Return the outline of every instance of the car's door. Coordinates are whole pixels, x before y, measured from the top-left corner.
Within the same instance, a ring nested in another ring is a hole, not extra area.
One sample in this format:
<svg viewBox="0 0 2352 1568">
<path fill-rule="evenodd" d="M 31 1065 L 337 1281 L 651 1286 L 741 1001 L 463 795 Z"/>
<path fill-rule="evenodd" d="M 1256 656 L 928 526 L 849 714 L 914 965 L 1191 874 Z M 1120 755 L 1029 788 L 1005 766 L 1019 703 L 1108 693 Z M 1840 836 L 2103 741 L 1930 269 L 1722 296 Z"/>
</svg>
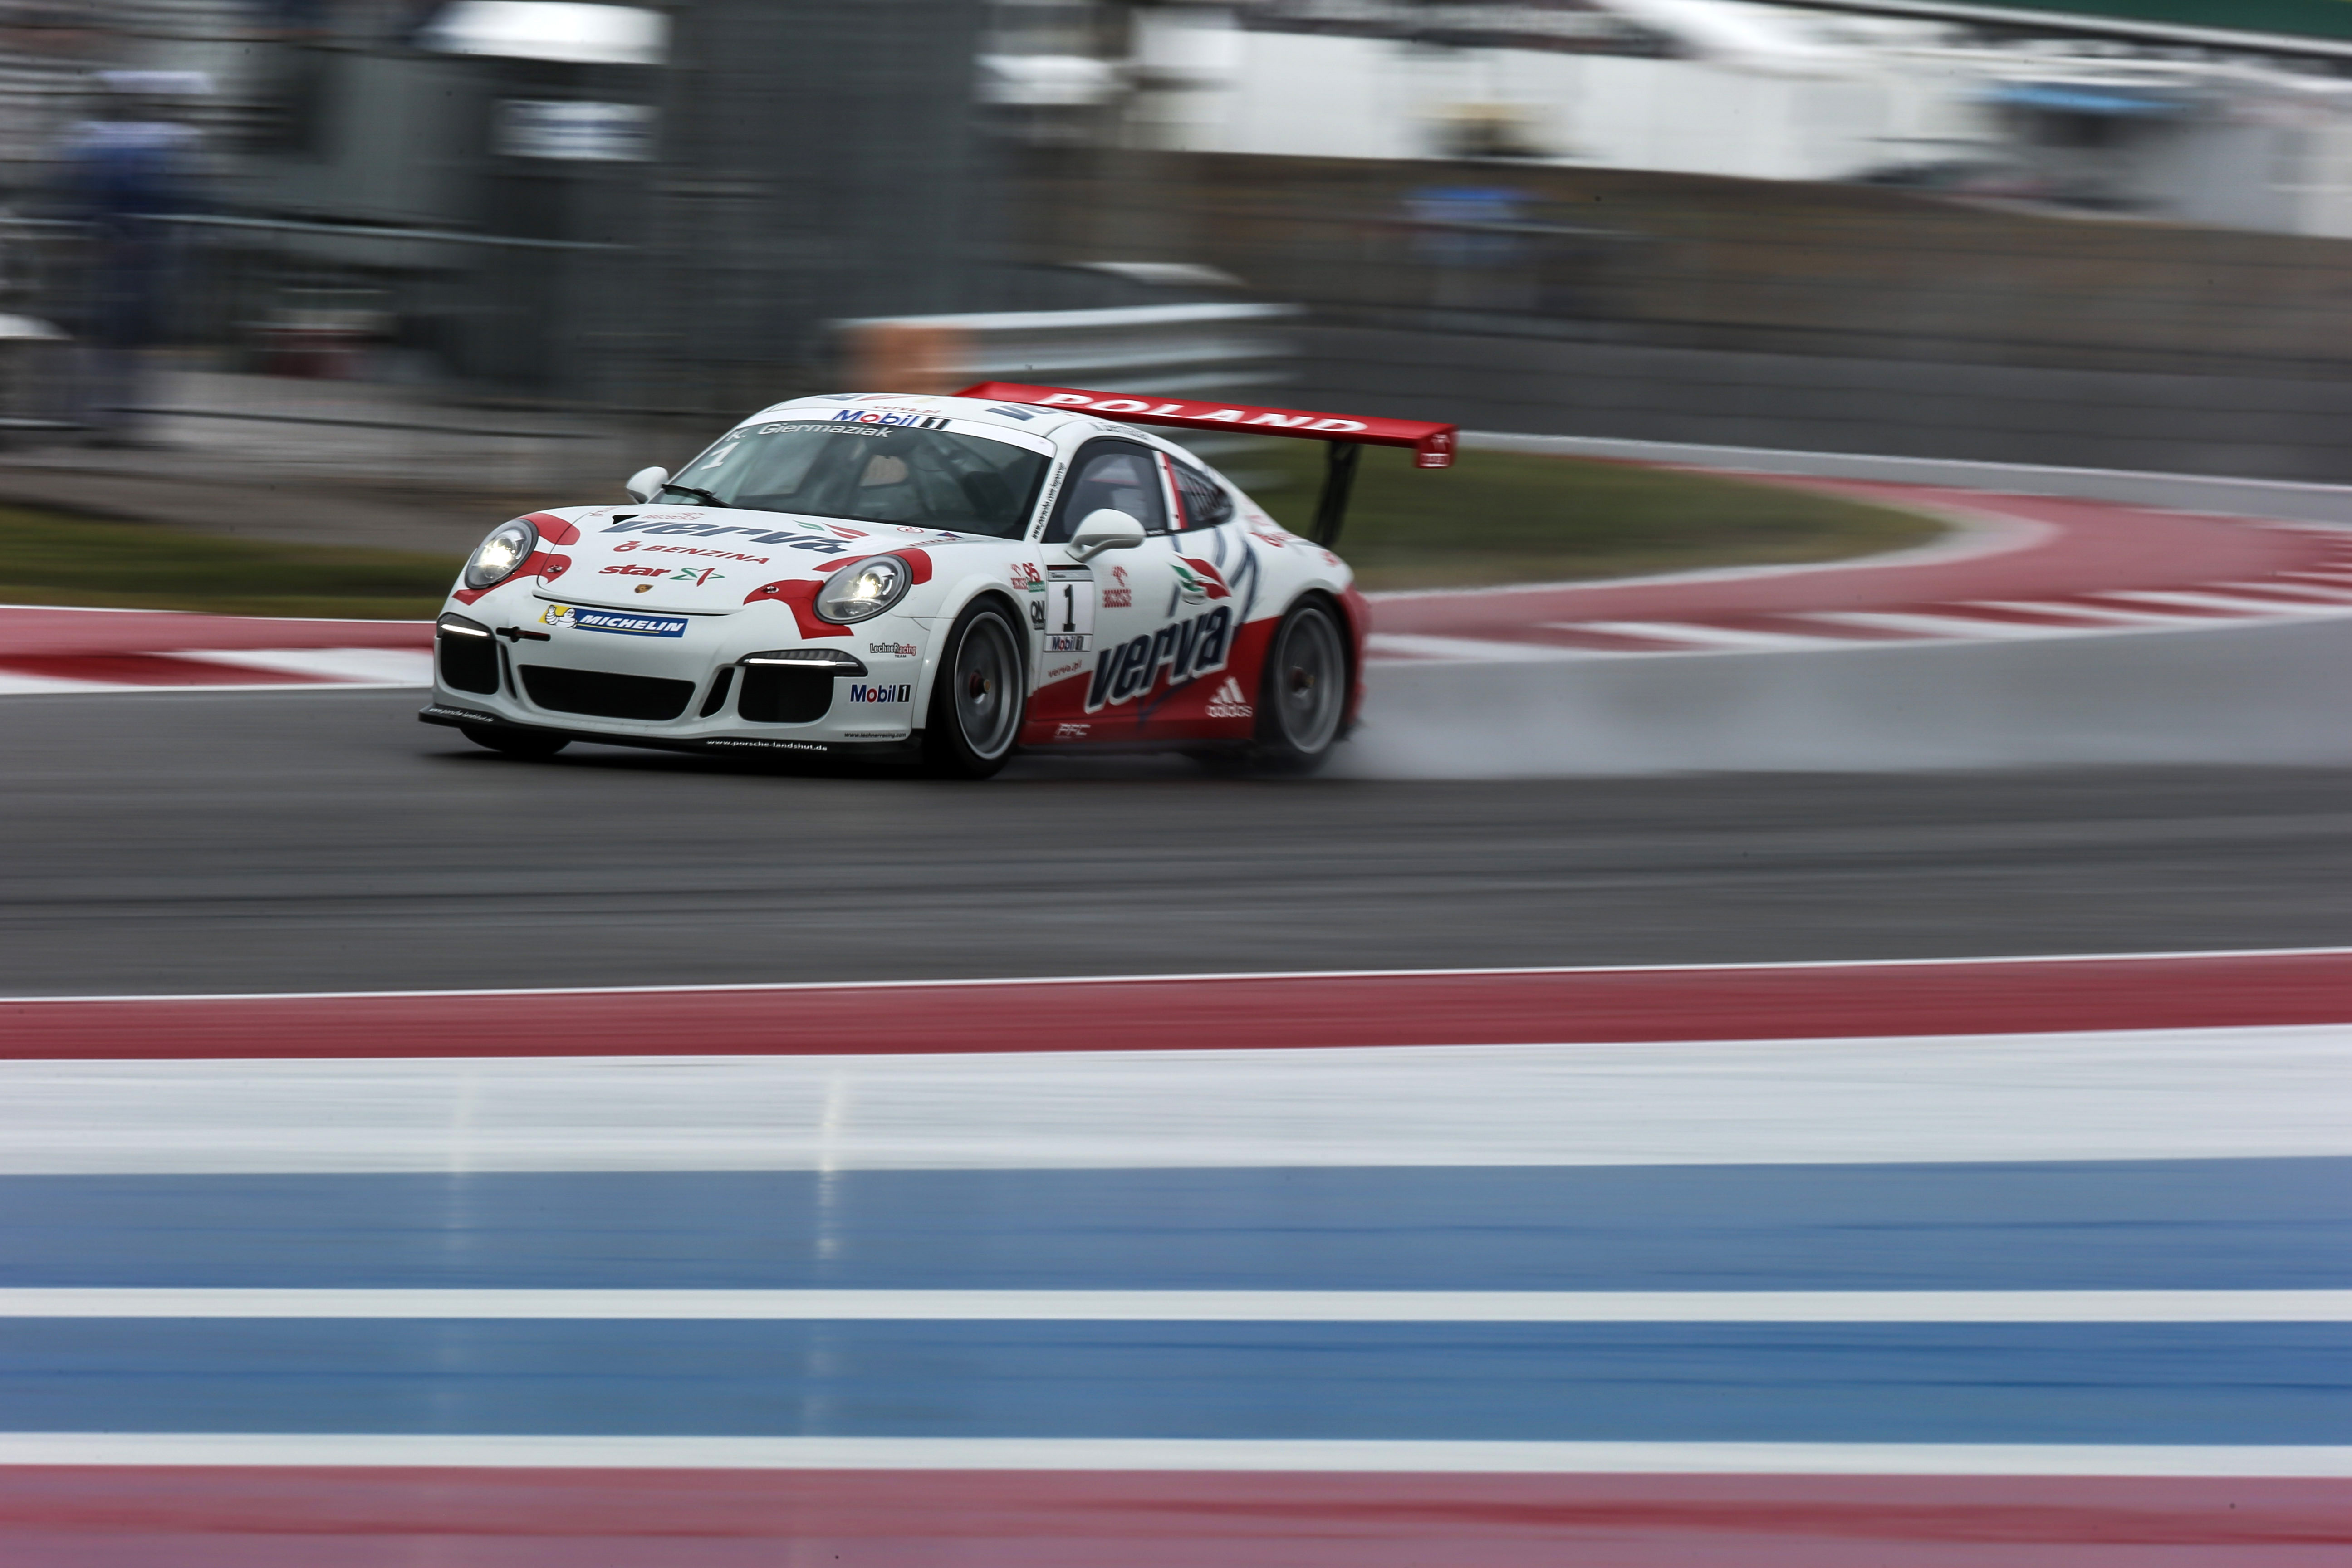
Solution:
<svg viewBox="0 0 2352 1568">
<path fill-rule="evenodd" d="M 1046 592 L 1031 597 L 1038 676 L 1024 739 L 1031 743 L 1131 738 L 1137 733 L 1137 700 L 1152 683 L 1143 663 L 1169 604 L 1178 596 L 1178 559 L 1171 545 L 1171 510 L 1161 456 L 1142 442 L 1102 437 L 1080 448 L 1045 527 Z M 1103 508 L 1123 511 L 1143 524 L 1148 538 L 1140 548 L 1108 552 L 1082 563 L 1072 559 L 1067 542 L 1084 517 Z"/>
</svg>

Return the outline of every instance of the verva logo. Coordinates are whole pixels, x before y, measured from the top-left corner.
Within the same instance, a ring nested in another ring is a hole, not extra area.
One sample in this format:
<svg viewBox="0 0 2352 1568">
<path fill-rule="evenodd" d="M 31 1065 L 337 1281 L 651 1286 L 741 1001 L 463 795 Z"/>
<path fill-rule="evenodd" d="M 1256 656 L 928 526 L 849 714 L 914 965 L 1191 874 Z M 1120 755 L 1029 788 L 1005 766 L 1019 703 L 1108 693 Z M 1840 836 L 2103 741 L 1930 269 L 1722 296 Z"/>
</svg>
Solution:
<svg viewBox="0 0 2352 1568">
<path fill-rule="evenodd" d="M 1171 687 L 1223 668 L 1232 639 L 1234 617 L 1232 607 L 1221 605 L 1202 615 L 1161 626 L 1154 632 L 1099 650 L 1086 705 L 1088 712 L 1135 700 L 1157 686 L 1160 672 L 1166 669 Z"/>
</svg>

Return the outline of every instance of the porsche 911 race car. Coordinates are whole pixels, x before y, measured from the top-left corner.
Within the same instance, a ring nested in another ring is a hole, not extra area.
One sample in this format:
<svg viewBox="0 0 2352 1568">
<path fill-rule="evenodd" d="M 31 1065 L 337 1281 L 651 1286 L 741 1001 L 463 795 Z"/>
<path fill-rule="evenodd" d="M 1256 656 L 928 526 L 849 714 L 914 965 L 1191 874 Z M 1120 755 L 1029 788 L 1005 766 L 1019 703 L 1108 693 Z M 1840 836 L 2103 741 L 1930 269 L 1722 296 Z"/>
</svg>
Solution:
<svg viewBox="0 0 2352 1568">
<path fill-rule="evenodd" d="M 720 752 L 906 758 L 946 776 L 986 777 L 1021 747 L 1176 749 L 1237 755 L 1272 771 L 1318 765 L 1356 721 L 1366 613 L 1335 543 L 1361 445 L 1408 446 L 1423 468 L 1451 465 L 1454 426 L 988 382 L 951 396 L 879 394 L 796 398 L 748 417 L 676 475 L 648 468 L 627 482 L 633 503 L 539 511 L 498 526 L 471 555 L 436 626 L 436 699 L 419 716 L 502 752 L 543 757 L 576 740 Z M 1192 452 L 1140 426 L 1309 437 L 1329 443 L 1328 476 L 1312 539 L 1291 532 Z"/>
</svg>

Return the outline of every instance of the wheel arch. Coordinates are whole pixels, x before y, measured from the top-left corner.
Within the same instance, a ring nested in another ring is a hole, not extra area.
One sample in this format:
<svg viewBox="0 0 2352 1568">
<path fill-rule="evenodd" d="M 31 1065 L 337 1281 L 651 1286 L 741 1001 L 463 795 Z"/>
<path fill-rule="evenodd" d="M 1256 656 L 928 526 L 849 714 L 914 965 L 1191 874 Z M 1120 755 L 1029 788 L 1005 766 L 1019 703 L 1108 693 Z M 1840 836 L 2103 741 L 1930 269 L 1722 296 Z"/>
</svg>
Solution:
<svg viewBox="0 0 2352 1568">
<path fill-rule="evenodd" d="M 1024 700 L 1028 697 L 1027 681 L 1034 676 L 1034 663 L 1026 616 L 1020 602 L 1002 582 L 976 574 L 942 603 L 934 616 L 919 674 L 919 686 L 915 697 L 917 721 L 911 727 L 911 733 L 919 736 L 927 726 L 936 683 L 944 660 L 948 634 L 967 612 L 981 603 L 994 600 L 1013 623 L 1016 655 L 1021 659 Z"/>
</svg>

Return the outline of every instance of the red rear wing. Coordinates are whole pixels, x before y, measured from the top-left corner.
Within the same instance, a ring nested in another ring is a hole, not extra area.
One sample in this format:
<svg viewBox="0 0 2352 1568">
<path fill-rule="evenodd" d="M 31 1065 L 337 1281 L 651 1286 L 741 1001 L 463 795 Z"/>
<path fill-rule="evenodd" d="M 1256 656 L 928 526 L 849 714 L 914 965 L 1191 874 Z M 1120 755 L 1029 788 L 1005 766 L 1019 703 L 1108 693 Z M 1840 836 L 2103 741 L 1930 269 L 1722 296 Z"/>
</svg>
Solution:
<svg viewBox="0 0 2352 1568">
<path fill-rule="evenodd" d="M 1452 466 L 1458 427 L 1453 425 L 1248 406 L 1224 403 L 1148 397 L 1058 387 L 986 382 L 963 389 L 956 396 L 1088 412 L 1126 423 L 1213 431 L 1243 431 L 1255 435 L 1287 436 L 1342 443 L 1399 447 L 1413 449 L 1416 468 L 1436 469 Z"/>
</svg>

